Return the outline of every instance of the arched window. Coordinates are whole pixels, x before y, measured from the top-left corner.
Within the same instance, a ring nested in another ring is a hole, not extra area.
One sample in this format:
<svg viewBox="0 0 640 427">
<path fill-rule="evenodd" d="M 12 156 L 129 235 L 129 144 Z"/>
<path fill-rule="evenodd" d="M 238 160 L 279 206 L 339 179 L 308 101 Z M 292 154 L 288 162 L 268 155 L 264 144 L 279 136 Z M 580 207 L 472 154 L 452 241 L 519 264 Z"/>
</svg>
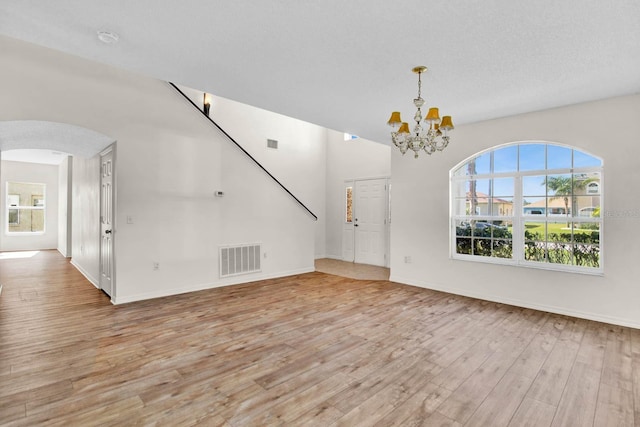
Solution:
<svg viewBox="0 0 640 427">
<path fill-rule="evenodd" d="M 599 183 L 597 182 L 590 182 L 587 186 L 587 194 L 599 194 Z"/>
<path fill-rule="evenodd" d="M 563 145 L 539 142 L 522 142 L 505 145 L 474 155 L 451 170 L 451 245 L 453 258 L 516 265 L 521 265 L 559 270 L 598 273 L 602 273 L 602 249 L 601 245 L 602 223 L 600 213 L 602 206 L 601 182 L 603 177 L 602 160 L 585 152 Z"/>
</svg>

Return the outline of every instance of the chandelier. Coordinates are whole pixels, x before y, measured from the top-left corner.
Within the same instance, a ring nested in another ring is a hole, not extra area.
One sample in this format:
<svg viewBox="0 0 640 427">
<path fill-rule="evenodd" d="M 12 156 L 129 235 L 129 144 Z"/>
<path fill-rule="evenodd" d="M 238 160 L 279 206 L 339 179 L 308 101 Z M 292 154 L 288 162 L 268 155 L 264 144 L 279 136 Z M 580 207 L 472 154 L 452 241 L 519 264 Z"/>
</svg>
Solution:
<svg viewBox="0 0 640 427">
<path fill-rule="evenodd" d="M 390 133 L 394 144 L 400 151 L 404 155 L 410 148 L 414 153 L 414 157 L 418 158 L 420 150 L 424 150 L 429 155 L 436 151 L 441 151 L 449 144 L 449 136 L 446 134 L 454 128 L 452 121 L 451 116 L 445 116 L 440 118 L 438 108 L 433 107 L 429 108 L 425 117 L 422 116 L 421 108 L 426 101 L 421 97 L 421 74 L 428 69 L 424 66 L 417 66 L 412 69 L 413 72 L 418 74 L 418 96 L 412 101 L 417 109 L 414 118 L 416 124 L 411 132 L 407 122 L 403 122 L 400 116 L 400 112 L 392 112 L 390 119 L 387 123 L 395 129 Z"/>
</svg>

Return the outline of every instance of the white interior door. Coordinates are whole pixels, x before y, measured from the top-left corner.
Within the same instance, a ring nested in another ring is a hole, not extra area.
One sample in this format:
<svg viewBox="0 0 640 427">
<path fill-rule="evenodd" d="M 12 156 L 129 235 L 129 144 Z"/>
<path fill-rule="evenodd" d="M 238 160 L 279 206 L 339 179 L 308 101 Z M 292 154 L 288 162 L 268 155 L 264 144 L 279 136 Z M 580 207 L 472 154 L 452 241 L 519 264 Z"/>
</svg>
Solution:
<svg viewBox="0 0 640 427">
<path fill-rule="evenodd" d="M 113 282 L 112 278 L 113 272 L 113 174 L 114 170 L 113 163 L 113 150 L 110 149 L 101 155 L 101 196 L 100 217 L 101 227 L 100 266 L 100 276 L 99 280 L 100 288 L 110 296 L 113 296 Z"/>
<path fill-rule="evenodd" d="M 372 180 L 355 181 L 355 191 L 353 219 L 355 250 L 355 262 L 382 266 L 386 266 L 386 258 L 387 196 L 387 179 L 374 179 Z"/>
</svg>

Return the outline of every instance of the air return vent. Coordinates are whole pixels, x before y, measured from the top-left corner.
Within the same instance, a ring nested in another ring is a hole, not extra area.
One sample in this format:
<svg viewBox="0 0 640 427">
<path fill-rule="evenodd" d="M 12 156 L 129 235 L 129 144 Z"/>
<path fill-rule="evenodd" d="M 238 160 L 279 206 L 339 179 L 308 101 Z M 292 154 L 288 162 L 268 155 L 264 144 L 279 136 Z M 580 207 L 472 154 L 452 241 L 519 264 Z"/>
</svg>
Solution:
<svg viewBox="0 0 640 427">
<path fill-rule="evenodd" d="M 267 139 L 267 146 L 268 148 L 277 149 L 278 147 L 278 141 L 276 140 L 271 139 Z"/>
<path fill-rule="evenodd" d="M 225 277 L 262 271 L 261 270 L 261 244 L 246 244 L 240 245 L 220 247 L 220 277 Z"/>
</svg>

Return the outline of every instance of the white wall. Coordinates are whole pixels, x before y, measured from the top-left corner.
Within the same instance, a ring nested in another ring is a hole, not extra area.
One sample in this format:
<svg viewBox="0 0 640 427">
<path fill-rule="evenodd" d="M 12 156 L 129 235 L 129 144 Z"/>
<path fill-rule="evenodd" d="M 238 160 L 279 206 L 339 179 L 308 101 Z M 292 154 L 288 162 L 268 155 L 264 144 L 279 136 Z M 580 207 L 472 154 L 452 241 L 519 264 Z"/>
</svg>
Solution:
<svg viewBox="0 0 640 427">
<path fill-rule="evenodd" d="M 633 184 L 640 181 L 640 170 L 636 164 L 640 154 L 640 95 L 611 99 L 461 126 L 452 133 L 452 142 L 444 152 L 419 158 L 403 157 L 395 150 L 392 154 L 393 185 L 391 243 L 391 280 L 466 295 L 619 324 L 640 327 L 640 288 L 637 283 L 640 272 L 640 244 L 640 197 Z M 449 170 L 458 163 L 475 153 L 500 144 L 524 140 L 541 140 L 567 144 L 604 158 L 604 208 L 611 216 L 604 215 L 603 236 L 604 276 L 596 276 L 455 260 L 449 259 Z M 412 264 L 404 264 L 404 256 L 412 256 Z"/>
<path fill-rule="evenodd" d="M 326 252 L 325 245 L 326 219 L 325 207 L 326 203 L 326 174 L 328 129 L 306 122 L 216 96 L 211 96 L 211 104 L 210 117 L 318 217 L 315 226 L 314 238 L 315 242 L 314 257 L 323 258 Z M 202 106 L 202 93 L 185 87 L 180 87 L 198 106 Z M 278 149 L 273 149 L 267 147 L 267 139 L 278 140 Z M 233 143 L 226 144 L 231 147 Z"/>
<path fill-rule="evenodd" d="M 70 236 L 72 228 L 71 220 L 72 216 L 72 162 L 70 157 L 66 157 L 58 167 L 58 193 L 59 197 L 58 210 L 58 250 L 64 257 L 71 257 L 72 246 Z"/>
<path fill-rule="evenodd" d="M 344 191 L 344 184 L 346 180 L 387 177 L 391 175 L 390 146 L 377 143 L 361 138 L 345 141 L 343 132 L 328 131 L 327 145 L 326 216 L 326 255 L 331 258 L 342 259 L 342 233 L 344 222 L 345 196 Z"/>
<path fill-rule="evenodd" d="M 2 207 L 0 214 L 1 225 L 0 236 L 0 251 L 39 250 L 56 249 L 58 242 L 58 166 L 42 164 L 19 162 L 2 160 L 0 187 L 0 198 Z M 45 232 L 24 235 L 6 234 L 6 211 L 5 206 L 7 181 L 16 182 L 41 183 L 45 184 Z"/>
<path fill-rule="evenodd" d="M 0 116 L 7 120 L 43 120 L 73 124 L 97 131 L 117 141 L 115 175 L 117 192 L 114 236 L 115 246 L 115 292 L 111 299 L 117 303 L 190 291 L 232 283 L 313 270 L 315 221 L 280 189 L 259 171 L 223 137 L 215 132 L 207 120 L 193 111 L 190 105 L 166 83 L 0 36 L 0 48 L 11 67 L 0 67 Z M 73 159 L 73 262 L 93 282 L 97 284 L 99 260 L 99 159 Z M 261 241 L 269 253 L 261 273 L 222 280 L 218 276 L 218 246 L 230 243 L 248 242 Z M 291 128 L 291 134 L 270 136 L 292 141 L 300 133 Z M 292 186 L 314 189 L 315 183 L 300 183 L 293 181 Z M 228 193 L 224 198 L 214 198 L 214 191 L 222 189 Z M 153 262 L 159 263 L 160 269 L 153 271 Z M 31 94 L 37 94 L 38 103 L 34 103 Z"/>
<path fill-rule="evenodd" d="M 99 286 L 100 222 L 100 173 L 100 160 L 98 156 L 87 159 L 75 155 L 72 159 L 73 178 L 72 183 L 72 199 L 71 228 L 72 252 L 71 250 L 72 263 L 79 270 L 97 287 Z"/>
</svg>

